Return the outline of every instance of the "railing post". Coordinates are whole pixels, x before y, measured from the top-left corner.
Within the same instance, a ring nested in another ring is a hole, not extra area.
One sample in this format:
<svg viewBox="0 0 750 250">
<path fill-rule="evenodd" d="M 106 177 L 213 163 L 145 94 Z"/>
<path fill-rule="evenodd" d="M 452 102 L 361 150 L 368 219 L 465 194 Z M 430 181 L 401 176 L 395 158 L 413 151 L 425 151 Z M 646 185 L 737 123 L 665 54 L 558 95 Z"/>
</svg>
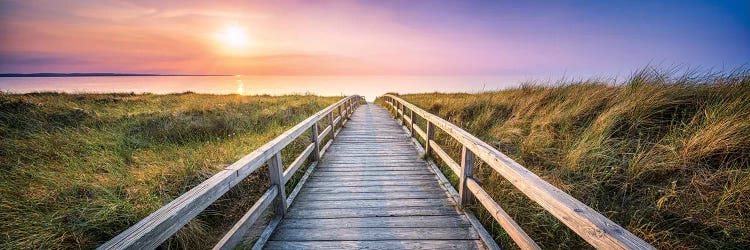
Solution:
<svg viewBox="0 0 750 250">
<path fill-rule="evenodd" d="M 346 107 L 346 111 L 345 114 L 348 120 L 350 116 L 350 115 L 352 112 L 352 99 L 350 99 L 345 103 Z"/>
<path fill-rule="evenodd" d="M 397 103 L 397 117 L 399 121 L 399 125 L 403 125 L 402 117 L 403 113 L 402 108 L 404 107 L 400 104 L 402 103 Z"/>
<path fill-rule="evenodd" d="M 405 114 L 405 108 L 403 104 L 399 103 L 400 109 L 400 125 L 405 125 L 405 118 L 404 120 Z"/>
<path fill-rule="evenodd" d="M 461 206 L 463 207 L 472 203 L 473 199 L 472 193 L 468 188 L 466 182 L 466 178 L 472 178 L 473 174 L 474 162 L 474 153 L 468 149 L 464 146 L 462 149 L 461 172 L 460 178 L 459 189 L 459 194 L 461 202 Z"/>
<path fill-rule="evenodd" d="M 431 142 L 429 141 L 433 140 L 434 136 L 434 126 L 432 122 L 428 121 L 427 122 L 427 129 L 426 134 L 427 132 L 427 137 L 425 141 L 425 154 L 426 156 L 430 156 L 431 155 L 430 150 L 431 152 Z"/>
<path fill-rule="evenodd" d="M 282 163 L 281 152 L 278 152 L 267 162 L 271 184 L 277 186 L 278 193 L 274 201 L 274 209 L 276 215 L 285 216 L 286 210 L 286 197 L 285 186 L 283 178 L 283 167 Z"/>
<path fill-rule="evenodd" d="M 343 124 L 344 116 L 343 118 L 342 112 L 343 106 L 344 108 L 343 104 L 339 106 L 337 110 L 339 119 L 339 121 L 342 125 Z"/>
<path fill-rule="evenodd" d="M 319 133 L 318 122 L 316 121 L 311 127 L 311 134 L 312 142 L 314 145 L 313 156 L 313 160 L 317 161 L 320 160 L 320 142 Z"/>
<path fill-rule="evenodd" d="M 410 110 L 410 121 L 411 119 L 410 130 L 411 136 L 415 137 L 416 139 L 415 131 L 415 127 L 414 129 L 415 123 L 415 115 L 414 110 Z"/>
<path fill-rule="evenodd" d="M 331 110 L 328 114 L 328 118 L 331 128 L 331 139 L 332 141 L 335 137 L 335 127 L 333 115 L 333 111 Z"/>
<path fill-rule="evenodd" d="M 355 103 L 358 98 L 355 98 L 349 102 L 350 111 L 349 114 L 349 118 L 351 118 L 351 116 L 353 113 L 356 106 L 356 104 Z"/>
</svg>

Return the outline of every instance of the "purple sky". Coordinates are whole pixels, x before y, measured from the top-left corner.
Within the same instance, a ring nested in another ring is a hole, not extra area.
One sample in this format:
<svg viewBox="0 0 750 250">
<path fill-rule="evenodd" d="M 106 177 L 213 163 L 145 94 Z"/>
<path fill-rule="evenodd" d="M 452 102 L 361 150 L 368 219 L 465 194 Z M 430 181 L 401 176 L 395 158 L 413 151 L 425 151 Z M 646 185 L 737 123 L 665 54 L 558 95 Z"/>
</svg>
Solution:
<svg viewBox="0 0 750 250">
<path fill-rule="evenodd" d="M 645 65 L 678 65 L 729 70 L 750 63 L 750 1 L 568 1 L 511 3 L 507 1 L 309 1 L 302 2 L 252 1 L 148 1 L 144 0 L 60 1 L 12 1 L 0 0 L 0 73 L 61 72 L 128 72 L 151 73 L 311 75 L 557 75 L 584 76 L 625 74 Z M 228 26 L 240 27 L 247 39 L 246 45 L 231 45 L 215 37 Z"/>
</svg>

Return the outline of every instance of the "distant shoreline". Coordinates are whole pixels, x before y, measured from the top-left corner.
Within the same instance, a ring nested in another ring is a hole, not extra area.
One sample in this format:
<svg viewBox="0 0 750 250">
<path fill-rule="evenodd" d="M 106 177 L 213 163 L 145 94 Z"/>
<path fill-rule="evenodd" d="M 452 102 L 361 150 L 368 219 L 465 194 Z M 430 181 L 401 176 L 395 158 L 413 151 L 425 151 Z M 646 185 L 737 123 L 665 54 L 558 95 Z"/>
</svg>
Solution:
<svg viewBox="0 0 750 250">
<path fill-rule="evenodd" d="M 120 77 L 123 76 L 231 76 L 233 75 L 219 74 L 150 74 L 128 73 L 31 73 L 27 74 L 15 73 L 4 73 L 0 75 L 0 77 L 91 77 L 114 76 Z"/>
</svg>

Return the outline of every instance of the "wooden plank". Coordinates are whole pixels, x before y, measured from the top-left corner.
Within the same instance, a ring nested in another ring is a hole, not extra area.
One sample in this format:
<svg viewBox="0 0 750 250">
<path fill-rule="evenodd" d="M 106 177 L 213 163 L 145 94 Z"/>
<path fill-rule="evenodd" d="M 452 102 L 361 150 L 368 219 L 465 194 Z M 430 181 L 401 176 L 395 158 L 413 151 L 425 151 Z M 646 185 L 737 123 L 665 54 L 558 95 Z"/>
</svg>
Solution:
<svg viewBox="0 0 750 250">
<path fill-rule="evenodd" d="M 435 181 L 435 177 L 432 175 L 427 175 L 422 174 L 418 175 L 385 175 L 363 176 L 315 176 L 311 179 L 316 182 L 339 182 L 362 181 L 400 181 L 423 180 L 430 180 Z"/>
<path fill-rule="evenodd" d="M 446 215 L 457 215 L 455 208 L 449 207 L 390 207 L 360 208 L 343 208 L 321 209 L 299 209 L 293 207 L 288 211 L 287 218 L 341 218 L 364 217 L 381 217 L 404 216 L 423 216 Z"/>
<path fill-rule="evenodd" d="M 290 167 L 286 170 L 283 172 L 284 183 L 287 183 L 293 176 L 300 167 L 303 164 L 310 154 L 312 154 L 315 149 L 315 144 L 311 143 L 307 147 L 290 165 Z"/>
<path fill-rule="evenodd" d="M 214 250 L 223 249 L 221 250 L 229 249 L 233 249 L 242 239 L 249 229 L 257 220 L 261 215 L 270 205 L 278 193 L 278 189 L 274 186 L 273 186 L 263 194 L 259 199 L 222 238 L 213 248 Z"/>
<path fill-rule="evenodd" d="M 278 190 L 276 198 L 274 200 L 274 210 L 275 214 L 283 217 L 285 214 L 287 209 L 286 196 L 285 186 L 283 174 L 283 168 L 281 152 L 279 152 L 268 161 L 269 178 L 272 186 L 276 186 Z"/>
<path fill-rule="evenodd" d="M 654 249 L 654 247 L 571 196 L 543 180 L 533 173 L 497 150 L 491 146 L 458 127 L 395 96 L 387 95 L 392 98 L 398 103 L 413 110 L 426 120 L 433 123 L 471 151 L 511 183 L 529 198 L 534 201 L 596 248 L 631 249 Z"/>
<path fill-rule="evenodd" d="M 410 132 L 411 136 L 415 136 L 415 127 L 416 119 L 415 114 L 412 110 L 410 113 Z"/>
<path fill-rule="evenodd" d="M 318 177 L 328 177 L 357 176 L 403 176 L 420 175 L 424 175 L 435 176 L 430 171 L 425 168 L 413 168 L 405 170 L 387 171 L 389 170 L 375 169 L 378 171 L 366 170 L 355 171 L 339 172 L 328 172 L 320 171 L 316 172 L 313 176 Z"/>
<path fill-rule="evenodd" d="M 418 126 L 414 126 L 413 130 L 416 135 L 418 135 L 424 140 L 426 137 L 427 139 L 427 134 L 420 128 Z"/>
<path fill-rule="evenodd" d="M 328 166 L 322 167 L 316 172 L 317 174 L 336 173 L 345 173 L 350 172 L 355 174 L 362 173 L 364 174 L 376 172 L 392 172 L 405 171 L 422 171 L 426 169 L 425 166 L 416 165 L 414 166 L 405 166 L 401 167 L 395 166 L 381 166 L 361 167 L 349 165 L 344 165 L 332 166 Z"/>
<path fill-rule="evenodd" d="M 434 135 L 435 129 L 433 123 L 428 121 L 427 124 L 427 129 L 426 136 L 422 136 L 425 141 L 424 151 L 425 155 L 430 156 L 431 156 L 431 152 L 432 148 L 431 146 L 432 142 L 434 139 Z"/>
<path fill-rule="evenodd" d="M 228 170 L 223 170 L 148 216 L 124 231 L 114 238 L 98 247 L 98 249 L 152 249 L 158 246 L 227 191 L 230 189 L 233 178 L 236 178 L 236 171 Z"/>
<path fill-rule="evenodd" d="M 356 181 L 334 182 L 327 182 L 319 181 L 307 183 L 308 187 L 324 187 L 333 185 L 341 187 L 352 187 L 375 186 L 393 186 L 406 185 L 410 186 L 417 185 L 426 185 L 431 184 L 437 182 L 434 180 L 413 180 L 406 183 L 404 181 L 384 180 L 382 181 Z"/>
<path fill-rule="evenodd" d="M 421 161 L 407 162 L 402 162 L 391 164 L 392 163 L 374 162 L 370 162 L 360 163 L 354 164 L 346 162 L 329 162 L 321 162 L 321 167 L 329 167 L 333 168 L 340 167 L 351 167 L 370 168 L 375 167 L 375 168 L 398 167 L 424 167 L 425 163 Z"/>
<path fill-rule="evenodd" d="M 473 197 L 466 184 L 467 179 L 473 178 L 474 158 L 474 154 L 469 150 L 465 146 L 462 149 L 461 173 L 459 176 L 459 192 L 460 202 L 461 206 L 465 206 L 469 205 L 473 203 Z"/>
<path fill-rule="evenodd" d="M 461 173 L 461 169 L 460 165 L 453 160 L 436 142 L 432 141 L 431 142 L 430 146 L 431 144 L 432 149 L 439 158 L 441 160 L 453 171 L 453 174 L 458 175 Z"/>
<path fill-rule="evenodd" d="M 471 227 L 471 224 L 466 219 L 459 215 L 442 215 L 438 216 L 414 216 L 392 217 L 372 217 L 350 218 L 316 219 L 285 219 L 279 228 L 316 229 L 347 228 L 381 228 L 385 227 L 400 228 L 457 228 L 462 228 Z"/>
<path fill-rule="evenodd" d="M 321 149 L 321 155 L 324 155 L 325 153 L 333 142 L 333 139 L 329 140 Z"/>
<path fill-rule="evenodd" d="M 339 124 L 340 120 L 341 122 L 342 117 L 340 116 L 338 116 L 338 117 L 334 119 L 333 124 Z"/>
<path fill-rule="evenodd" d="M 355 249 L 386 250 L 399 249 L 464 249 L 469 250 L 480 249 L 484 249 L 480 241 L 474 240 L 389 240 L 385 241 L 269 241 L 265 249 Z"/>
<path fill-rule="evenodd" d="M 351 240 L 423 240 L 427 239 L 438 240 L 475 240 L 479 238 L 477 234 L 472 230 L 457 230 L 454 228 L 338 228 L 322 230 L 313 230 L 289 228 L 280 228 L 272 235 L 270 240 L 277 241 L 281 240 L 292 241 L 316 241 L 325 240 L 334 241 L 338 240 L 342 241 Z"/>
<path fill-rule="evenodd" d="M 489 195 L 482 189 L 476 181 L 471 178 L 468 178 L 466 184 L 470 190 L 480 202 L 503 228 L 504 230 L 514 241 L 521 249 L 541 249 L 525 232 Z"/>
<path fill-rule="evenodd" d="M 283 217 L 279 216 L 275 216 L 269 223 L 256 241 L 252 249 L 253 250 L 260 250 L 264 248 L 264 246 L 269 239 L 280 223 Z"/>
<path fill-rule="evenodd" d="M 331 125 L 329 125 L 319 134 L 318 138 L 324 138 L 330 133 L 332 129 Z"/>
<path fill-rule="evenodd" d="M 311 138 L 313 145 L 314 149 L 313 150 L 313 160 L 315 161 L 319 161 L 320 159 L 320 139 L 318 129 L 318 124 L 316 121 L 311 127 Z"/>
<path fill-rule="evenodd" d="M 289 195 L 287 198 L 287 209 L 292 205 L 295 199 L 298 195 L 304 186 L 304 185 L 311 175 L 315 170 L 318 162 L 312 162 L 293 190 Z"/>
<path fill-rule="evenodd" d="M 328 115 L 329 125 L 330 123 L 329 127 L 331 128 L 331 130 L 335 129 L 335 125 L 333 116 L 333 112 L 331 111 Z M 335 138 L 335 134 L 332 134 L 331 136 L 331 140 L 333 140 Z"/>
<path fill-rule="evenodd" d="M 379 200 L 386 199 L 390 200 L 407 199 L 439 199 L 447 197 L 442 190 L 432 190 L 430 191 L 423 191 L 419 192 L 415 191 L 407 192 L 408 191 L 400 192 L 358 192 L 336 193 L 328 193 L 304 192 L 298 196 L 299 201 L 330 201 L 353 200 Z"/>
<path fill-rule="evenodd" d="M 435 182 L 433 185 L 413 185 L 391 186 L 376 186 L 354 187 L 328 186 L 330 187 L 305 187 L 303 192 L 314 193 L 341 193 L 364 192 L 376 193 L 379 192 L 399 192 L 412 191 L 416 192 L 433 191 L 439 188 Z"/>
<path fill-rule="evenodd" d="M 321 201 L 317 200 L 313 201 L 298 201 L 294 206 L 298 209 L 319 209 L 342 208 L 378 208 L 401 207 L 423 207 L 446 206 L 450 206 L 455 203 L 444 197 L 437 199 L 406 199 L 388 200 L 384 199 L 378 200 L 349 200 L 327 201 L 329 200 Z"/>
</svg>

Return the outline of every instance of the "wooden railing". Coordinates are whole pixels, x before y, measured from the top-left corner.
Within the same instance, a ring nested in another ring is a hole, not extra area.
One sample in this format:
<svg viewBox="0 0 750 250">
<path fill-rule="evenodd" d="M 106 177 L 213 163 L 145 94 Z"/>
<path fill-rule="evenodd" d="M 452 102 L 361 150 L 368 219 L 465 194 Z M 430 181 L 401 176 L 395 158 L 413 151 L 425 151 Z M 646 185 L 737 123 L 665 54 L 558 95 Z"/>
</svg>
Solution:
<svg viewBox="0 0 750 250">
<path fill-rule="evenodd" d="M 215 246 L 214 249 L 231 249 L 239 243 L 252 224 L 273 204 L 275 217 L 268 227 L 274 227 L 285 214 L 289 205 L 318 161 L 352 113 L 364 99 L 359 96 L 349 96 L 313 115 L 264 145 L 239 160 L 159 209 L 99 247 L 98 249 L 152 249 L 157 247 L 234 186 L 267 162 L 269 171 L 271 186 L 248 211 Z M 282 162 L 281 150 L 309 129 L 313 139 L 303 152 L 284 170 Z M 305 174 L 288 199 L 286 196 L 285 185 L 311 154 L 313 161 Z M 323 119 L 327 119 L 329 125 L 319 134 L 318 122 Z M 324 146 L 320 146 L 322 138 L 326 137 L 331 132 L 331 138 Z M 256 246 L 262 246 L 262 238 Z"/>
<path fill-rule="evenodd" d="M 459 178 L 458 201 L 462 207 L 472 203 L 475 198 L 489 211 L 497 222 L 521 249 L 539 249 L 539 247 L 507 213 L 484 190 L 473 176 L 474 161 L 475 157 L 479 158 L 511 183 L 529 198 L 534 201 L 597 249 L 654 249 L 654 247 L 586 205 L 545 181 L 491 146 L 458 127 L 393 95 L 386 95 L 382 97 L 396 116 L 407 128 L 415 138 L 418 134 L 424 141 L 424 151 L 427 156 L 436 156 L 452 170 Z M 455 162 L 434 140 L 435 129 L 440 129 L 462 145 L 462 155 L 460 163 Z M 419 117 L 427 122 L 426 132 L 414 124 Z"/>
</svg>

